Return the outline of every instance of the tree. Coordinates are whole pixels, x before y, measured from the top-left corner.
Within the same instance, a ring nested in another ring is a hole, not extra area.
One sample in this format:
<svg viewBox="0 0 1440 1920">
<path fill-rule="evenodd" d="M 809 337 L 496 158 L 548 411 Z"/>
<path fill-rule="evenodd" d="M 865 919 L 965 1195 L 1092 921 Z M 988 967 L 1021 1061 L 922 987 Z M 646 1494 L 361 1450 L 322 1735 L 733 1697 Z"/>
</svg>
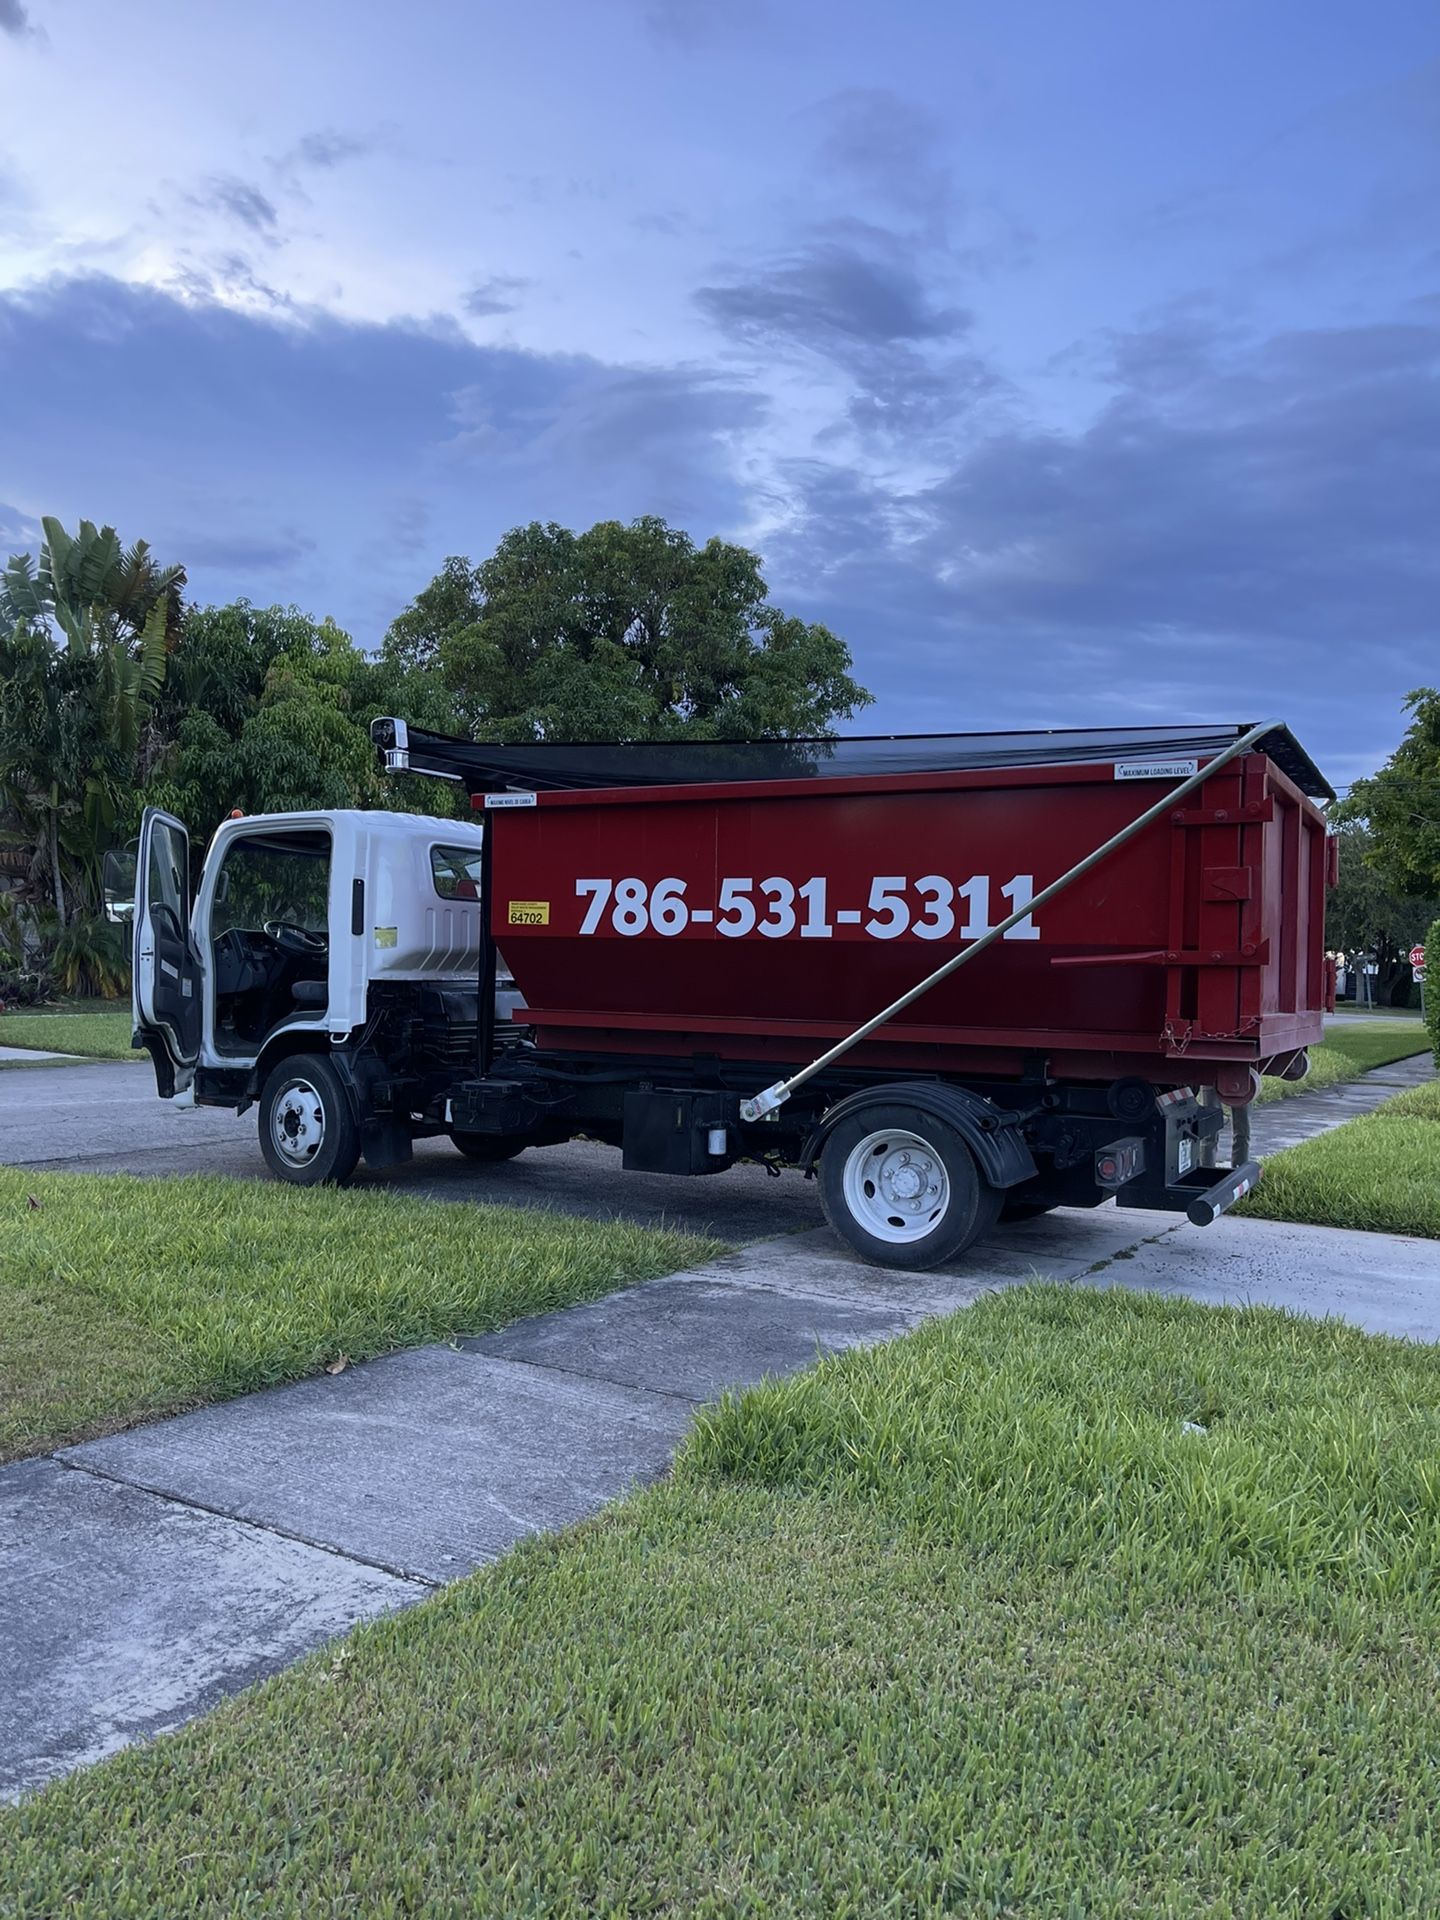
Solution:
<svg viewBox="0 0 1440 1920">
<path fill-rule="evenodd" d="M 1407 955 L 1411 946 L 1425 940 L 1427 928 L 1440 911 L 1440 901 L 1433 897 L 1402 893 L 1393 888 L 1374 860 L 1374 838 L 1364 822 L 1349 821 L 1339 824 L 1339 881 L 1327 898 L 1326 941 L 1329 948 L 1347 953 L 1374 952 L 1380 967 L 1380 996 L 1385 999 L 1401 980 L 1408 986 Z"/>
<path fill-rule="evenodd" d="M 1422 687 L 1408 695 L 1404 706 L 1414 716 L 1401 742 L 1384 767 L 1372 778 L 1355 783 L 1340 812 L 1342 818 L 1367 822 L 1371 837 L 1368 858 L 1395 891 L 1412 895 L 1440 896 L 1440 690 Z"/>
<path fill-rule="evenodd" d="M 38 565 L 27 555 L 13 557 L 0 577 L 0 804 L 35 841 L 59 927 L 98 911 L 100 859 L 113 837 L 133 786 L 140 745 L 179 628 L 184 569 L 158 566 L 144 541 L 124 549 L 113 528 L 82 522 L 73 539 L 54 518 L 46 518 Z"/>
<path fill-rule="evenodd" d="M 850 676 L 850 651 L 828 628 L 786 615 L 771 605 L 757 555 L 714 537 L 702 547 L 657 517 L 644 517 L 627 525 L 604 521 L 579 535 L 557 525 L 533 523 L 511 531 L 479 567 L 455 557 L 390 627 L 383 656 L 399 667 L 438 672 L 470 731 L 491 740 L 799 737 L 828 734 L 872 699 Z"/>
<path fill-rule="evenodd" d="M 444 812 L 454 803 L 450 790 L 435 783 L 386 783 L 368 734 L 370 720 L 383 713 L 399 712 L 439 732 L 454 728 L 455 716 L 441 683 L 400 661 L 371 659 L 359 650 L 350 635 L 329 619 L 317 621 L 293 607 L 256 608 L 242 600 L 225 606 L 189 609 L 155 721 L 160 743 L 134 809 L 157 803 L 184 819 L 199 847 L 233 809 L 256 813 L 370 805 Z"/>
</svg>

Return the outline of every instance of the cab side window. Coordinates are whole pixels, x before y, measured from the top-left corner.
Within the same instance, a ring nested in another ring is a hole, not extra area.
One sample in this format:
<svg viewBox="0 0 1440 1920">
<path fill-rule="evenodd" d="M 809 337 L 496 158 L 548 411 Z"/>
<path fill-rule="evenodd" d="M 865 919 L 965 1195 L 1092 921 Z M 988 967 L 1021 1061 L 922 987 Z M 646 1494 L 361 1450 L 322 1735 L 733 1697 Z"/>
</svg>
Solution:
<svg viewBox="0 0 1440 1920">
<path fill-rule="evenodd" d="M 481 858 L 479 849 L 436 845 L 429 851 L 435 891 L 443 900 L 479 901 L 480 896 Z"/>
</svg>

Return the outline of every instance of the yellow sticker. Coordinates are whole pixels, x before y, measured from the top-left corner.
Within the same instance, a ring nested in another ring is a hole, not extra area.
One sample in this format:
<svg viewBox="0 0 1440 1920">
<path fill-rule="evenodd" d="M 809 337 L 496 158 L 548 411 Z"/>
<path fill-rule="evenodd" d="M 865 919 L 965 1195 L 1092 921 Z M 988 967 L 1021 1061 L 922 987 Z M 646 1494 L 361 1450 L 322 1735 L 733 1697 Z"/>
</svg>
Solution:
<svg viewBox="0 0 1440 1920">
<path fill-rule="evenodd" d="M 398 944 L 398 929 L 394 927 L 378 927 L 374 928 L 374 943 L 377 949 L 389 949 L 396 948 Z"/>
<path fill-rule="evenodd" d="M 531 901 L 511 900 L 508 907 L 508 924 L 515 926 L 549 926 L 550 903 L 546 901 Z"/>
</svg>

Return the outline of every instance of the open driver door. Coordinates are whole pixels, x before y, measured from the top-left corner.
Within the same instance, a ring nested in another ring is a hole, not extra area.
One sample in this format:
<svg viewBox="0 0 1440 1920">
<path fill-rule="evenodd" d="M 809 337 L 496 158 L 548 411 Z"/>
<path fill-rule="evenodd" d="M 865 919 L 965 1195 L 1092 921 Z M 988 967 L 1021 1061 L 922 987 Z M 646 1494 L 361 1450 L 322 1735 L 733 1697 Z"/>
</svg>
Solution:
<svg viewBox="0 0 1440 1920">
<path fill-rule="evenodd" d="M 135 880 L 132 962 L 132 1004 L 135 1042 L 145 1047 L 153 1058 L 159 1095 L 168 1099 L 191 1088 L 198 1058 L 202 1017 L 202 959 L 191 926 L 188 832 L 180 821 L 158 809 L 148 808 L 142 819 Z"/>
</svg>

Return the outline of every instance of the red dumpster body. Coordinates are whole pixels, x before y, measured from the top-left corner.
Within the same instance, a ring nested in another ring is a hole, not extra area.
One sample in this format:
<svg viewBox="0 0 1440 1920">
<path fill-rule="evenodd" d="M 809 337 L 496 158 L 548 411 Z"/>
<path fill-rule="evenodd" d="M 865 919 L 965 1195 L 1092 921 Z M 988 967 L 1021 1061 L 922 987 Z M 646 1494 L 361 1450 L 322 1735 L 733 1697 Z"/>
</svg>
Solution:
<svg viewBox="0 0 1440 1920">
<path fill-rule="evenodd" d="M 800 1065 L 850 1032 L 1137 817 L 1164 791 L 1152 776 L 1107 762 L 515 794 L 490 812 L 491 931 L 527 1004 L 518 1014 L 542 1049 Z M 1320 809 L 1270 757 L 1256 751 L 1231 761 L 1175 808 L 855 1049 L 851 1065 L 931 1075 L 1002 1077 L 1041 1071 L 1057 1079 L 1099 1081 L 1137 1075 L 1158 1086 L 1215 1084 L 1228 1099 L 1248 1099 L 1252 1073 L 1319 1041 L 1334 982 L 1324 949 L 1324 898 L 1333 850 Z"/>
</svg>

